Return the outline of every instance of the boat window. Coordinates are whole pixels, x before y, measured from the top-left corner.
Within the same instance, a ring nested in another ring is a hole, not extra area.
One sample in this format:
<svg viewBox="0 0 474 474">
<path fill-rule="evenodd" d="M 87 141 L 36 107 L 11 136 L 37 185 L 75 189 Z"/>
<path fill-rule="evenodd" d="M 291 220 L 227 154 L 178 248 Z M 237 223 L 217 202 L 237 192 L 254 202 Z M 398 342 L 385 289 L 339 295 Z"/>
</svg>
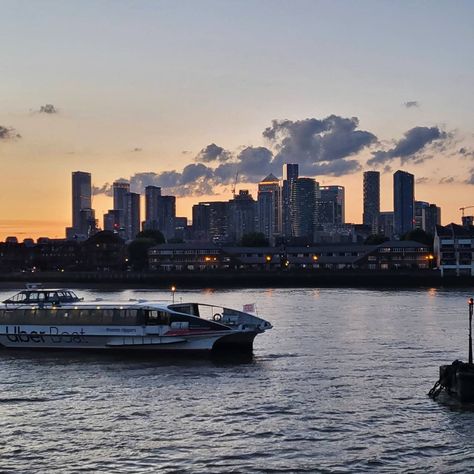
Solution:
<svg viewBox="0 0 474 474">
<path fill-rule="evenodd" d="M 149 310 L 147 316 L 146 324 L 151 325 L 169 325 L 170 320 L 170 316 L 168 312 L 160 310 Z"/>
</svg>

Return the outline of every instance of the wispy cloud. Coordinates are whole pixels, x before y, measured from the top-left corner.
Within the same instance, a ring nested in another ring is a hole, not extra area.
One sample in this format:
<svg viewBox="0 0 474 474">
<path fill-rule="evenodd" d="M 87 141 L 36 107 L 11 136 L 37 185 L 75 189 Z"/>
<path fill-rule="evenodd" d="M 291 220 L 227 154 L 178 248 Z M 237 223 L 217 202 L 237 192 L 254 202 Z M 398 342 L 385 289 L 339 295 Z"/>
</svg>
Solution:
<svg viewBox="0 0 474 474">
<path fill-rule="evenodd" d="M 420 103 L 417 101 L 408 101 L 403 103 L 403 105 L 407 108 L 418 108 L 420 107 Z"/>
</svg>

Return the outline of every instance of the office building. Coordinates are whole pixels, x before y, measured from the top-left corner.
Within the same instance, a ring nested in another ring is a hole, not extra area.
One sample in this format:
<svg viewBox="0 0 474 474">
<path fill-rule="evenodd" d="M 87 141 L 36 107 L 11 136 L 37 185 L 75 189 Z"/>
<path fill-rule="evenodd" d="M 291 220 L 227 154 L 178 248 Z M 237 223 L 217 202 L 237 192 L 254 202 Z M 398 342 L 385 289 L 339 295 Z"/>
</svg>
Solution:
<svg viewBox="0 0 474 474">
<path fill-rule="evenodd" d="M 81 217 L 81 210 L 91 210 L 92 198 L 91 174 L 87 172 L 76 171 L 72 173 L 72 227 L 71 232 L 75 234 L 87 237 L 88 236 L 89 224 L 88 219 L 83 214 Z M 90 217 L 90 212 L 86 214 Z"/>
<path fill-rule="evenodd" d="M 217 201 L 214 202 L 201 202 L 193 206 L 192 211 L 193 218 L 192 227 L 193 239 L 201 241 L 211 241 L 217 243 L 228 242 L 229 202 Z"/>
<path fill-rule="evenodd" d="M 119 233 L 121 225 L 121 219 L 122 211 L 112 209 L 107 212 L 103 217 L 103 229 L 110 232 Z"/>
<path fill-rule="evenodd" d="M 398 170 L 393 176 L 394 213 L 394 233 L 399 238 L 414 228 L 414 175 L 406 172 Z"/>
<path fill-rule="evenodd" d="M 363 224 L 371 226 L 373 234 L 378 234 L 380 210 L 380 173 L 377 171 L 368 171 L 363 173 Z"/>
</svg>

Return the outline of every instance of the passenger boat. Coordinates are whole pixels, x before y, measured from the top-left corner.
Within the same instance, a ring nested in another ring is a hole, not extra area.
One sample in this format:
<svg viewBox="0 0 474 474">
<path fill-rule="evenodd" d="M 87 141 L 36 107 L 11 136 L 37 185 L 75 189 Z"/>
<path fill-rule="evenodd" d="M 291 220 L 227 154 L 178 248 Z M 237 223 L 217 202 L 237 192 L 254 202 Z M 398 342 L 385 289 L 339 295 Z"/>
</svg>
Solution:
<svg viewBox="0 0 474 474">
<path fill-rule="evenodd" d="M 84 301 L 71 290 L 32 289 L 28 288 L 7 299 L 0 306 L 0 344 L 8 348 L 110 350 L 130 351 L 203 352 L 232 351 L 247 353 L 252 351 L 254 337 L 273 327 L 269 322 L 245 312 L 213 305 L 196 303 L 170 303 L 150 302 L 142 300 L 125 302 Z"/>
</svg>

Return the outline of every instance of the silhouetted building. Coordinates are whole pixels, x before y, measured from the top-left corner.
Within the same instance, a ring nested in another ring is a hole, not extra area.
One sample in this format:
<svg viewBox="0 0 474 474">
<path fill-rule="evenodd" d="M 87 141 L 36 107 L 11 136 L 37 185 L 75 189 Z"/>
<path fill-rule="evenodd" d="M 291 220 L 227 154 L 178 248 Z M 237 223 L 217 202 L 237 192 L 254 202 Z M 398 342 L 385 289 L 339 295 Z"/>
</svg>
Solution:
<svg viewBox="0 0 474 474">
<path fill-rule="evenodd" d="M 377 171 L 368 171 L 363 173 L 363 223 L 370 226 L 374 234 L 378 233 L 380 210 L 380 173 Z"/>
<path fill-rule="evenodd" d="M 404 234 L 412 230 L 414 226 L 414 175 L 407 172 L 401 171 L 400 170 L 393 174 L 394 184 L 394 232 L 396 236 L 400 237 Z"/>
<path fill-rule="evenodd" d="M 164 235 L 166 239 L 174 238 L 176 210 L 176 196 L 161 196 L 161 187 L 151 186 L 147 186 L 145 189 L 145 211 L 146 211 L 144 228 L 151 230 L 159 230 Z"/>
<path fill-rule="evenodd" d="M 136 193 L 131 193 L 129 192 L 125 194 L 125 218 L 124 222 L 125 226 L 125 236 L 126 240 L 133 240 L 140 231 L 140 194 Z"/>
<path fill-rule="evenodd" d="M 270 174 L 261 181 L 258 185 L 257 210 L 258 221 L 257 224 L 257 231 L 263 233 L 269 241 L 274 241 L 274 236 L 279 234 L 281 229 L 280 220 L 281 215 L 280 208 L 280 197 L 281 197 L 279 181 L 273 174 Z"/>
<path fill-rule="evenodd" d="M 378 233 L 392 240 L 394 233 L 394 213 L 391 211 L 382 211 L 379 215 L 379 226 Z"/>
<path fill-rule="evenodd" d="M 283 164 L 283 177 L 281 189 L 281 231 L 282 235 L 288 238 L 292 236 L 292 223 L 294 208 L 292 204 L 292 190 L 294 181 L 299 177 L 299 168 L 298 164 Z"/>
<path fill-rule="evenodd" d="M 123 270 L 126 265 L 126 249 L 124 240 L 112 232 L 107 231 L 103 231 L 97 233 L 81 244 L 81 252 L 80 269 L 91 271 L 102 271 Z"/>
<path fill-rule="evenodd" d="M 292 226 L 292 237 L 303 238 L 309 242 L 313 241 L 315 226 L 317 222 L 317 201 L 319 198 L 319 184 L 313 178 L 299 178 L 293 181 L 291 188 L 292 192 L 291 198 L 292 218 L 291 222 Z"/>
<path fill-rule="evenodd" d="M 423 229 L 423 224 L 422 220 L 423 214 L 423 210 L 428 207 L 429 207 L 430 203 L 423 201 L 414 201 L 414 226 L 412 226 L 416 229 Z"/>
<path fill-rule="evenodd" d="M 320 196 L 318 202 L 318 224 L 332 224 L 336 225 L 345 223 L 345 191 L 343 186 L 332 185 L 328 186 L 320 186 Z"/>
<path fill-rule="evenodd" d="M 241 242 L 243 235 L 255 232 L 256 228 L 256 203 L 248 190 L 240 190 L 238 195 L 235 195 L 233 199 L 229 201 L 228 208 L 229 217 L 228 218 L 228 232 L 230 240 L 234 242 Z"/>
<path fill-rule="evenodd" d="M 202 202 L 192 207 L 193 220 L 192 224 L 193 232 L 193 237 L 195 240 L 206 241 L 211 241 L 216 243 L 227 242 L 228 238 L 229 202 L 216 201 L 214 202 Z"/>
<path fill-rule="evenodd" d="M 145 189 L 145 221 L 147 226 L 152 225 L 151 223 L 158 220 L 158 199 L 161 195 L 161 188 L 156 186 L 147 186 Z"/>
<path fill-rule="evenodd" d="M 126 208 L 127 210 L 126 196 L 130 191 L 130 184 L 126 181 L 121 180 L 113 182 L 113 209 L 119 211 L 120 211 L 120 228 L 119 233 L 122 238 L 126 238 Z"/>
<path fill-rule="evenodd" d="M 441 208 L 434 204 L 430 204 L 427 208 L 423 209 L 422 218 L 422 229 L 426 232 L 434 236 L 437 225 L 441 225 Z"/>
<path fill-rule="evenodd" d="M 91 211 L 91 199 L 92 193 L 91 178 L 91 174 L 87 172 L 76 171 L 72 173 L 72 227 L 65 230 L 67 234 L 70 237 L 86 238 L 89 234 L 90 228 L 90 220 L 85 218 L 83 213 L 80 211 L 87 210 Z"/>
<path fill-rule="evenodd" d="M 122 211 L 112 209 L 107 212 L 103 217 L 103 229 L 110 232 L 119 233 L 121 226 L 121 219 Z"/>
</svg>

